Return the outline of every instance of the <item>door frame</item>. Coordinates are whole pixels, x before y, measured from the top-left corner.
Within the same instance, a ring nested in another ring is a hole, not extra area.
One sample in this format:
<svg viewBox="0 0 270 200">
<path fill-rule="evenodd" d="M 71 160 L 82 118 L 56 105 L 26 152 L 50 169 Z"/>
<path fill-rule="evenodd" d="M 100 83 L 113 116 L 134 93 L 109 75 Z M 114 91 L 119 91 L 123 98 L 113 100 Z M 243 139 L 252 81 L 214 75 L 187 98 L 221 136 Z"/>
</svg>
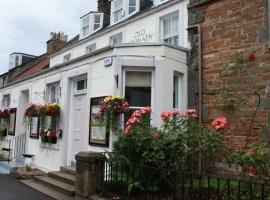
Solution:
<svg viewBox="0 0 270 200">
<path fill-rule="evenodd" d="M 71 165 L 71 162 L 74 161 L 73 148 L 73 119 L 74 115 L 75 97 L 81 95 L 85 95 L 86 97 L 86 102 L 87 100 L 87 88 L 83 89 L 85 90 L 76 91 L 74 90 L 75 86 L 75 85 L 79 80 L 86 79 L 87 81 L 87 76 L 79 76 L 72 79 L 71 80 L 71 92 L 70 97 L 71 97 L 70 101 L 69 110 L 70 110 L 69 115 L 69 122 L 68 141 L 68 152 L 67 161 L 67 165 Z M 88 142 L 87 142 L 82 146 L 83 150 L 87 150 L 88 148 Z M 85 131 L 85 132 L 88 138 L 88 131 Z M 85 104 L 87 109 L 87 101 Z M 87 121 L 87 114 L 86 116 L 86 123 Z"/>
</svg>

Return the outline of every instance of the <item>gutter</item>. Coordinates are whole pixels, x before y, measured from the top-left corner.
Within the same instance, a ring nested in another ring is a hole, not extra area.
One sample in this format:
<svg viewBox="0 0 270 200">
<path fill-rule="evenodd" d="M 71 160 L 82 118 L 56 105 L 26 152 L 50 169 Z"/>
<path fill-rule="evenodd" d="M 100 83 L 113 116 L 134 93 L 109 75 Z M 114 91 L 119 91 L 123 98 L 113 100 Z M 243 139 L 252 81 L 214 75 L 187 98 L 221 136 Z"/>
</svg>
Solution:
<svg viewBox="0 0 270 200">
<path fill-rule="evenodd" d="M 198 90 L 199 96 L 198 114 L 199 120 L 199 136 L 203 135 L 202 134 L 202 98 L 203 100 L 202 93 L 202 69 L 203 65 L 202 60 L 202 32 L 201 25 L 199 24 L 196 25 L 188 27 L 188 29 L 197 29 L 198 33 L 198 75 L 199 79 L 198 82 L 199 86 Z M 199 152 L 199 164 L 198 169 L 199 167 L 199 173 L 201 173 L 202 169 L 202 162 L 201 155 Z"/>
</svg>

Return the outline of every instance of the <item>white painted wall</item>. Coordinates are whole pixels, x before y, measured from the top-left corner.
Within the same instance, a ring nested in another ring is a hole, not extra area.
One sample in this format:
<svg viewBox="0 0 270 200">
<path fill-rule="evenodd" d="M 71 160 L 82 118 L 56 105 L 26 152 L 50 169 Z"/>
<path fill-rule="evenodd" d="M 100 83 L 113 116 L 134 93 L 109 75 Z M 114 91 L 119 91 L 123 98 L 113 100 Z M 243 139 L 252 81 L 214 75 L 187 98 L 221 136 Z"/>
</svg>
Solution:
<svg viewBox="0 0 270 200">
<path fill-rule="evenodd" d="M 60 128 L 63 129 L 63 138 L 59 140 L 56 149 L 43 148 L 39 140 L 27 137 L 27 153 L 35 155 L 33 163 L 43 169 L 52 170 L 59 170 L 60 165 L 61 166 L 70 164 L 72 138 L 71 125 L 73 118 L 71 114 L 72 102 L 72 82 L 74 78 L 82 75 L 86 75 L 88 79 L 88 85 L 86 93 L 87 104 L 85 112 L 90 113 L 90 98 L 94 97 L 105 96 L 109 94 L 116 95 L 123 95 L 123 69 L 152 70 L 154 74 L 153 85 L 153 102 L 152 106 L 153 110 L 153 124 L 158 127 L 161 125 L 160 112 L 172 110 L 173 94 L 172 90 L 173 82 L 173 73 L 176 71 L 183 73 L 183 99 L 182 110 L 186 110 L 187 104 L 187 52 L 174 48 L 162 45 L 148 45 L 150 46 L 124 47 L 118 47 L 104 52 L 64 66 L 60 69 L 53 70 L 44 74 L 7 87 L 0 90 L 0 99 L 5 94 L 11 94 L 11 108 L 18 108 L 18 116 L 22 117 L 20 99 L 21 91 L 29 90 L 29 98 L 31 102 L 43 104 L 45 101 L 45 93 L 46 85 L 56 81 L 60 81 L 61 93 L 61 102 L 60 100 L 61 113 Z M 113 141 L 118 137 L 114 133 L 110 137 L 110 149 L 99 147 L 89 145 L 89 123 L 85 123 L 85 129 L 83 150 L 102 152 L 106 150 L 111 150 Z M 104 67 L 104 57 L 113 57 L 113 64 L 108 67 Z M 21 119 L 16 123 L 16 135 L 24 133 L 23 125 L 18 123 Z M 114 76 L 119 74 L 119 86 L 117 89 Z M 87 122 L 91 116 L 87 113 Z"/>
<path fill-rule="evenodd" d="M 109 40 L 111 36 L 121 32 L 123 33 L 123 43 L 152 43 L 161 41 L 160 18 L 172 13 L 177 12 L 179 13 L 179 25 L 180 29 L 179 38 L 179 46 L 188 48 L 189 46 L 187 32 L 188 21 L 187 8 L 188 0 L 184 0 L 158 11 L 145 16 L 141 17 L 137 20 L 132 21 L 132 18 L 129 23 L 125 25 L 118 24 L 105 30 L 97 36 L 91 36 L 80 42 L 69 49 L 63 51 L 52 56 L 50 60 L 50 66 L 52 67 L 57 65 L 63 63 L 63 57 L 71 52 L 71 58 L 73 59 L 81 56 L 85 54 L 86 47 L 92 44 L 96 43 L 96 50 L 104 47 L 109 46 Z M 148 38 L 145 41 L 144 38 Z"/>
</svg>

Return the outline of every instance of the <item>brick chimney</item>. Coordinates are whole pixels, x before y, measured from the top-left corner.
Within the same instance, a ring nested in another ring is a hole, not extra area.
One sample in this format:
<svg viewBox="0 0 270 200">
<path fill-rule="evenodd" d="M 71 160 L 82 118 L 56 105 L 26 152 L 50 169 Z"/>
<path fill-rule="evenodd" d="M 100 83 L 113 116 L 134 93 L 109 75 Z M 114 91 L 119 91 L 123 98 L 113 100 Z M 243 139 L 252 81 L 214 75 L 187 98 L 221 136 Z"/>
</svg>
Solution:
<svg viewBox="0 0 270 200">
<path fill-rule="evenodd" d="M 51 37 L 50 40 L 47 41 L 47 54 L 49 54 L 49 55 L 54 53 L 62 48 L 67 41 L 68 39 L 67 35 L 63 35 L 65 34 L 61 32 L 55 33 L 57 32 L 51 32 L 50 37 Z"/>
<path fill-rule="evenodd" d="M 98 11 L 102 12 L 108 15 L 110 15 L 111 4 L 110 0 L 98 0 Z"/>
</svg>

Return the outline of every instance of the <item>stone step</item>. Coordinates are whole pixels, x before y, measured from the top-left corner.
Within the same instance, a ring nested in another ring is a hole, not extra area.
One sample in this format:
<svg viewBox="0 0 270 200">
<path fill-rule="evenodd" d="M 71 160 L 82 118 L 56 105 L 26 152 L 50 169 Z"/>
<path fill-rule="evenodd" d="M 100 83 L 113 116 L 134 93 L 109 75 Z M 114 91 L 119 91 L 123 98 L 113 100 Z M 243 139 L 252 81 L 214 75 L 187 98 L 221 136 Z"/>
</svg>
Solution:
<svg viewBox="0 0 270 200">
<path fill-rule="evenodd" d="M 37 182 L 32 179 L 27 179 L 29 180 L 21 180 L 20 182 L 42 193 L 56 200 L 75 200 L 75 197 L 72 197 L 67 195 L 63 193 L 53 189 L 53 188 L 48 187 L 45 185 L 41 183 Z"/>
<path fill-rule="evenodd" d="M 64 173 L 67 173 L 72 175 L 76 175 L 76 168 L 74 167 L 60 167 L 60 171 Z"/>
<path fill-rule="evenodd" d="M 75 175 L 74 175 L 67 173 L 57 171 L 55 172 L 49 172 L 48 175 L 50 177 L 56 179 L 65 183 L 67 183 L 74 186 L 75 184 L 75 177 L 76 179 Z"/>
<path fill-rule="evenodd" d="M 74 196 L 75 194 L 75 186 L 70 184 L 68 184 L 53 178 L 48 176 L 38 176 L 34 177 L 34 179 L 35 181 L 53 189 L 63 193 L 70 196 Z"/>
</svg>

